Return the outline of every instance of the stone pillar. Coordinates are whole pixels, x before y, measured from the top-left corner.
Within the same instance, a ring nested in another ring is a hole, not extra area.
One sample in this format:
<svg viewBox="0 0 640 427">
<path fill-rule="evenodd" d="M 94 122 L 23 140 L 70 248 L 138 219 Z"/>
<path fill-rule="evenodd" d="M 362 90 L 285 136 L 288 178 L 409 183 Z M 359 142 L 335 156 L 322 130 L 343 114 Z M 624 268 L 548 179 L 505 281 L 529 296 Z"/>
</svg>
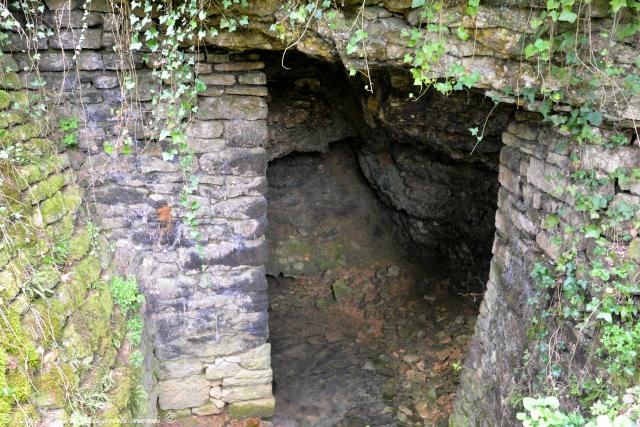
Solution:
<svg viewBox="0 0 640 427">
<path fill-rule="evenodd" d="M 159 406 L 161 410 L 188 411 L 198 416 L 220 413 L 227 404 L 230 416 L 272 416 L 274 404 L 271 387 L 270 345 L 266 343 L 268 335 L 267 311 L 268 305 L 264 265 L 266 254 L 264 232 L 266 224 L 266 174 L 267 160 L 264 148 L 267 136 L 266 120 L 267 112 L 264 64 L 254 55 L 211 54 L 199 67 L 199 76 L 209 87 L 199 99 L 197 116 L 188 129 L 188 144 L 196 154 L 199 181 L 198 194 L 193 198 L 200 203 L 198 228 L 207 242 L 200 253 L 193 247 L 186 247 L 175 241 L 146 255 L 138 276 L 148 298 L 148 321 L 152 326 L 155 339 L 154 352 L 159 361 Z M 157 209 L 169 212 L 175 201 L 167 198 L 165 194 L 154 194 L 147 197 L 158 202 Z M 175 223 L 164 225 L 183 230 L 166 230 L 174 238 L 187 235 L 185 227 L 176 217 Z"/>
</svg>

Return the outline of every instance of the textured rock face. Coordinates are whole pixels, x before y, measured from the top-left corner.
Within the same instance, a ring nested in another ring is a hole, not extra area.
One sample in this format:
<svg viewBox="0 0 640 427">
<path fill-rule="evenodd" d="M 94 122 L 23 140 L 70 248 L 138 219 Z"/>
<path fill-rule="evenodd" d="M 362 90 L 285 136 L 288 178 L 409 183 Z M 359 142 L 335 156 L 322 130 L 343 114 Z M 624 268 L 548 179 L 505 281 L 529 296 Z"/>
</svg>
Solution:
<svg viewBox="0 0 640 427">
<path fill-rule="evenodd" d="M 265 184 L 266 160 L 265 145 L 267 108 L 265 98 L 263 64 L 256 55 L 223 55 L 210 56 L 210 73 L 201 72 L 201 78 L 209 82 L 209 88 L 198 101 L 200 111 L 187 132 L 196 157 L 192 169 L 201 182 L 193 198 L 200 204 L 195 213 L 204 239 L 201 251 L 197 250 L 182 219 L 179 198 L 181 176 L 176 164 L 162 160 L 159 150 L 155 147 L 136 159 L 119 159 L 116 167 L 105 153 L 95 155 L 93 165 L 101 171 L 96 190 L 96 210 L 118 248 L 115 253 L 122 269 L 137 277 L 147 299 L 147 314 L 157 366 L 159 409 L 203 415 L 219 414 L 229 404 L 244 416 L 268 416 L 273 409 L 267 317 L 267 300 L 265 270 L 266 250 L 263 234 L 266 221 Z"/>
<path fill-rule="evenodd" d="M 392 209 L 396 235 L 413 254 L 425 260 L 437 258 L 453 273 L 455 289 L 480 290 L 487 277 L 498 188 L 498 154 L 501 146 L 500 135 L 513 112 L 510 106 L 499 106 L 492 111 L 493 120 L 487 125 L 482 143 L 475 146 L 468 128 L 482 125 L 493 106 L 488 99 L 476 93 L 447 97 L 429 91 L 417 102 L 407 98 L 412 88 L 407 73 L 400 70 L 377 70 L 373 84 L 376 88 L 375 97 L 362 89 L 361 81 L 349 81 L 343 68 L 291 54 L 288 58 L 289 71 L 281 69 L 279 56 L 273 56 L 267 64 L 270 92 L 268 124 L 270 136 L 266 151 L 270 159 L 291 152 L 326 152 L 330 143 L 357 136 L 356 146 L 361 170 L 382 201 Z"/>
<path fill-rule="evenodd" d="M 215 414 L 227 407 L 231 415 L 270 415 L 274 402 L 271 396 L 265 273 L 266 161 L 293 151 L 324 151 L 331 142 L 357 136 L 363 141 L 358 148 L 360 167 L 386 203 L 400 211 L 395 224 L 408 242 L 441 254 L 474 276 L 471 266 L 481 264 L 493 240 L 493 262 L 452 425 L 505 425 L 514 422 L 507 400 L 513 381 L 512 371 L 520 364 L 530 312 L 525 302 L 531 292 L 529 273 L 532 260 L 542 253 L 554 258 L 554 250 L 540 224 L 545 215 L 572 201 L 556 199 L 552 183 L 569 163 L 569 154 L 559 148 L 563 137 L 544 129 L 536 119 L 505 106 L 494 109 L 481 145 L 475 148 L 467 129 L 481 126 L 493 105 L 476 92 L 448 99 L 430 93 L 413 103 L 405 97 L 411 87 L 401 66 L 407 48 L 399 33 L 417 20 L 408 0 L 390 0 L 366 7 L 363 15 L 370 35 L 367 52 L 373 71 L 375 97 L 363 91 L 363 81 L 345 82 L 342 66 L 317 72 L 316 63 L 287 56 L 285 63 L 296 65 L 292 75 L 276 70 L 280 58 L 263 63 L 258 55 L 220 52 L 204 56 L 201 76 L 210 86 L 199 100 L 200 111 L 189 131 L 189 143 L 198 157 L 193 167 L 200 180 L 196 196 L 200 206 L 195 213 L 205 238 L 202 254 L 197 252 L 181 219 L 178 197 L 183 179 L 176 164 L 162 161 L 158 144 L 145 145 L 158 136 L 139 124 L 141 117 L 160 113 L 149 103 L 154 83 L 139 57 L 134 58 L 140 85 L 140 110 L 127 112 L 127 126 L 139 149 L 130 157 L 112 158 L 101 151 L 104 142 L 116 140 L 123 125 L 112 115 L 124 102 L 117 76 L 124 66 L 112 49 L 119 19 L 107 12 L 106 2 L 93 1 L 86 16 L 75 1 L 50 0 L 45 18 L 59 29 L 51 39 L 41 41 L 40 76 L 51 88 L 62 89 L 61 103 L 52 117 L 69 116 L 80 119 L 79 150 L 66 159 L 64 165 L 32 171 L 34 204 L 41 206 L 33 221 L 57 233 L 72 222 L 85 187 L 93 215 L 110 234 L 121 273 L 136 276 L 147 297 L 150 330 L 144 382 L 149 394 L 148 413 L 153 416 L 158 400 L 161 408 L 200 415 Z M 438 72 L 444 72 L 454 60 L 482 73 L 481 88 L 530 87 L 537 81 L 535 63 L 518 64 L 520 36 L 528 31 L 529 2 L 488 2 L 473 22 L 452 5 L 451 29 L 461 25 L 478 30 L 477 44 L 459 42 L 452 31 L 448 36 L 450 49 Z M 249 30 L 222 35 L 211 44 L 232 49 L 283 49 L 282 44 L 268 30 L 280 1 L 268 0 L 252 5 Z M 344 56 L 350 16 L 338 16 L 338 25 L 315 24 L 297 48 L 313 56 L 363 68 L 362 58 Z M 633 147 L 609 151 L 590 145 L 574 155 L 603 172 L 639 163 L 637 141 Z M 32 88 L 38 82 L 33 72 L 7 72 L 0 81 L 4 89 Z M 9 115 L 3 118 L 19 140 L 31 141 L 39 129 Z M 2 271 L 2 289 L 20 314 L 27 308 L 13 280 Z M 2 49 L 12 51 L 13 71 L 31 65 L 20 51 L 24 46 L 15 34 Z M 627 65 L 637 58 L 638 42 L 633 45 L 613 46 L 613 59 Z M 79 357 L 87 365 L 93 350 L 70 345 L 64 356 L 70 360 Z M 62 283 L 59 299 L 81 306 L 79 293 Z M 64 334 L 67 343 L 76 343 L 80 320 L 74 320 Z M 42 404 L 52 408 L 60 405 L 57 393 L 43 390 Z M 636 98 L 621 113 L 628 118 L 639 118 Z M 630 196 L 639 196 L 637 182 L 621 188 Z M 79 42 L 83 51 L 73 60 L 72 50 Z M 488 230 L 494 220 L 497 230 L 494 241 Z M 76 186 L 70 167 L 79 170 Z M 54 287 L 55 275 L 44 283 Z M 87 23 L 85 38 L 78 30 Z M 272 86 L 271 99 L 264 82 Z M 189 385 L 189 396 L 181 392 Z"/>
</svg>

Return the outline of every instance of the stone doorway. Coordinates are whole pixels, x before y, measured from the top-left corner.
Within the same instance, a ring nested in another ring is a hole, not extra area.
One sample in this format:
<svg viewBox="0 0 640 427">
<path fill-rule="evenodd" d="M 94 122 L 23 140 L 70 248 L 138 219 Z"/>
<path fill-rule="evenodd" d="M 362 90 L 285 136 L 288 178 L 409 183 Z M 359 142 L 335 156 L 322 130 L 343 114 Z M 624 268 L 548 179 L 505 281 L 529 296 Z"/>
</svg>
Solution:
<svg viewBox="0 0 640 427">
<path fill-rule="evenodd" d="M 287 62 L 291 70 L 282 69 L 278 54 L 266 60 L 269 91 L 267 192 L 269 260 L 267 266 L 270 299 L 269 320 L 276 411 L 273 423 L 279 426 L 343 426 L 446 425 L 488 273 L 498 188 L 498 157 L 501 129 L 493 126 L 487 133 L 487 142 L 469 157 L 473 145 L 467 129 L 491 109 L 490 101 L 475 93 L 449 98 L 428 92 L 420 102 L 409 101 L 402 72 L 379 70 L 376 96 L 368 95 L 340 66 L 322 63 L 303 56 L 292 56 Z M 505 126 L 512 109 L 497 110 L 497 123 Z"/>
</svg>

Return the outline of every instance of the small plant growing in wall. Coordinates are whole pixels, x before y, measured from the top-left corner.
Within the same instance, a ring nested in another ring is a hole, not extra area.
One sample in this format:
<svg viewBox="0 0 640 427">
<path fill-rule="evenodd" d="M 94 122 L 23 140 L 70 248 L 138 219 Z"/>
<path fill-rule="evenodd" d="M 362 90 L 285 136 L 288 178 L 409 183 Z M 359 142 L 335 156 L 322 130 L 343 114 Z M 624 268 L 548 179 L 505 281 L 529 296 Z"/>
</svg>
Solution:
<svg viewBox="0 0 640 427">
<path fill-rule="evenodd" d="M 65 117 L 60 119 L 58 123 L 58 127 L 61 132 L 63 136 L 62 141 L 64 146 L 68 147 L 72 147 L 77 146 L 79 137 L 77 132 L 78 128 L 78 119 L 74 117 Z"/>
<path fill-rule="evenodd" d="M 114 276 L 111 280 L 109 286 L 114 303 L 118 306 L 125 317 L 129 317 L 126 322 L 126 337 L 131 346 L 138 347 L 141 342 L 144 325 L 143 321 L 139 313 L 140 308 L 144 302 L 144 297 L 138 289 L 137 281 L 133 277 L 125 278 L 118 276 Z M 134 350 L 129 356 L 129 364 L 137 369 L 142 366 L 144 359 L 143 353 L 139 350 Z"/>
</svg>

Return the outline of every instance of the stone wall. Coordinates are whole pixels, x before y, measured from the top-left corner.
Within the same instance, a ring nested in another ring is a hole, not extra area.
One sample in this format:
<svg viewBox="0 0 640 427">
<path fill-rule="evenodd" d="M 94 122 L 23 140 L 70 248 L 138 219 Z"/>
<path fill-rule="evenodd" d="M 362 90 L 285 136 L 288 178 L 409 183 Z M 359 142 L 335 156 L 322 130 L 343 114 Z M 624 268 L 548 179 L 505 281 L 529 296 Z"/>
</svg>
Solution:
<svg viewBox="0 0 640 427">
<path fill-rule="evenodd" d="M 84 396 L 99 394 L 101 406 L 98 411 L 101 417 L 131 419 L 133 415 L 129 402 L 139 377 L 138 369 L 127 364 L 127 356 L 132 350 L 125 342 L 125 317 L 116 309 L 106 280 L 110 275 L 110 257 L 106 246 L 85 214 L 87 195 L 76 179 L 78 165 L 72 152 L 61 152 L 62 145 L 42 116 L 36 118 L 28 113 L 39 98 L 36 93 L 23 89 L 14 57 L 4 55 L 0 72 L 0 194 L 0 386 L 4 390 L 0 400 L 0 426 L 35 425 L 62 425 L 70 419 L 95 415 L 82 402 Z"/>
<path fill-rule="evenodd" d="M 184 178 L 176 162 L 163 161 L 160 147 L 155 143 L 133 158 L 110 159 L 104 152 L 93 157 L 93 167 L 99 177 L 94 193 L 95 211 L 117 247 L 116 256 L 120 269 L 136 277 L 147 299 L 147 317 L 157 368 L 159 409 L 180 414 L 210 415 L 222 412 L 227 404 L 230 416 L 271 415 L 274 405 L 271 389 L 270 346 L 266 342 L 268 335 L 266 282 L 264 264 L 266 257 L 264 233 L 266 222 L 266 155 L 265 151 L 267 110 L 264 66 L 257 55 L 211 53 L 199 66 L 199 77 L 209 88 L 198 100 L 199 113 L 188 129 L 188 144 L 195 154 L 192 171 L 199 181 L 198 189 L 189 200 L 199 204 L 195 214 L 198 221 L 197 229 L 203 234 L 200 251 L 182 219 L 186 211 L 181 205 L 180 196 Z"/>
<path fill-rule="evenodd" d="M 78 148 L 71 149 L 57 161 L 55 156 L 30 172 L 38 195 L 35 206 L 43 206 L 42 226 L 54 234 L 64 223 L 68 234 L 83 197 L 89 202 L 82 208 L 107 236 L 114 251 L 109 260 L 118 274 L 135 278 L 146 297 L 144 345 L 145 359 L 142 383 L 147 394 L 146 417 L 154 419 L 158 408 L 179 415 L 215 415 L 227 408 L 230 416 L 270 416 L 275 406 L 271 391 L 270 346 L 266 342 L 268 334 L 265 263 L 266 187 L 266 77 L 258 55 L 218 53 L 203 54 L 198 68 L 199 78 L 209 86 L 198 102 L 200 111 L 188 130 L 188 145 L 197 156 L 192 168 L 200 183 L 192 200 L 200 205 L 195 213 L 203 236 L 200 252 L 183 222 L 180 195 L 184 179 L 176 162 L 163 162 L 156 132 L 147 126 L 150 117 L 163 113 L 150 103 L 154 87 L 150 73 L 138 56 L 132 57 L 138 84 L 134 91 L 124 92 L 119 78 L 127 67 L 112 50 L 124 16 L 113 15 L 105 2 L 91 2 L 86 13 L 75 2 L 49 2 L 43 18 L 55 34 L 38 45 L 39 57 L 35 64 L 25 52 L 26 44 L 16 36 L 2 48 L 12 52 L 12 62 L 3 77 L 4 87 L 36 89 L 44 81 L 46 90 L 56 101 L 49 112 L 49 125 L 57 138 L 64 136 L 55 129 L 59 118 L 75 118 L 78 122 Z M 77 316 L 71 316 L 62 336 L 64 351 L 80 351 L 80 345 L 102 344 L 117 328 L 105 335 L 102 312 L 112 306 L 107 289 L 87 293 L 73 292 L 74 304 L 85 303 Z M 102 366 L 98 349 L 82 347 L 82 355 L 63 359 L 77 364 Z M 100 275 L 98 260 L 91 258 L 78 264 L 87 270 L 82 285 L 88 288 Z M 115 145 L 123 136 L 131 136 L 132 155 L 105 153 L 106 143 Z M 6 297 L 24 312 L 27 308 L 16 287 L 9 282 Z M 38 135 L 39 129 L 23 125 L 11 130 L 25 142 Z M 62 402 L 43 402 L 44 407 L 58 410 Z M 62 289 L 75 285 L 73 269 Z M 7 114 L 6 121 L 11 125 L 23 123 Z M 55 277 L 45 285 L 53 289 L 60 278 Z M 122 393 L 119 404 L 127 406 L 128 398 Z M 83 337 L 64 339 L 74 331 Z M 81 328 L 73 321 L 76 317 L 84 322 Z M 122 386 L 138 386 L 122 379 Z M 15 100 L 8 94 L 7 106 Z M 89 323 L 90 311 L 96 312 Z"/>
<path fill-rule="evenodd" d="M 330 144 L 352 139 L 357 150 L 361 172 L 387 207 L 393 221 L 395 238 L 416 257 L 450 275 L 452 291 L 481 292 L 487 277 L 498 189 L 498 168 L 501 143 L 500 137 L 515 109 L 509 105 L 494 106 L 490 100 L 477 92 L 444 96 L 432 90 L 427 92 L 418 100 L 409 100 L 408 95 L 412 90 L 412 82 L 407 71 L 399 69 L 378 69 L 373 71 L 374 95 L 363 90 L 365 81 L 358 79 L 349 79 L 342 65 L 327 63 L 292 53 L 287 56 L 288 70 L 281 68 L 281 54 L 267 55 L 268 85 L 270 89 L 268 124 L 269 132 L 267 150 L 270 160 L 294 152 L 326 152 Z M 469 133 L 469 127 L 481 126 L 491 111 L 491 119 L 486 126 L 483 141 L 475 146 L 475 140 Z"/>
<path fill-rule="evenodd" d="M 59 384 L 50 393 L 48 378 L 60 368 L 76 383 L 92 382 L 90 367 L 115 366 L 114 349 L 105 344 L 119 326 L 104 308 L 112 306 L 105 288 L 91 287 L 107 264 L 87 252 L 82 222 L 76 220 L 82 199 L 89 201 L 88 211 L 110 236 L 118 272 L 136 277 L 147 298 L 147 347 L 144 382 L 148 395 L 148 414 L 154 414 L 156 407 L 181 414 L 215 414 L 227 407 L 232 416 L 269 415 L 273 412 L 265 273 L 265 172 L 267 159 L 301 148 L 277 146 L 290 135 L 310 135 L 309 118 L 323 118 L 332 131 L 307 137 L 305 143 L 322 149 L 339 137 L 359 135 L 368 141 L 361 151 L 361 164 L 389 204 L 406 211 L 413 207 L 410 197 L 454 200 L 446 186 L 471 186 L 479 168 L 488 187 L 470 191 L 458 210 L 496 189 L 488 180 L 497 170 L 500 185 L 491 271 L 452 425 L 505 425 L 514 420 L 506 402 L 513 383 L 513 370 L 520 364 L 530 312 L 525 303 L 531 292 L 530 265 L 538 255 L 557 256 L 540 224 L 544 217 L 573 202 L 554 195 L 553 179 L 567 175 L 570 153 L 601 171 L 640 164 L 637 146 L 609 151 L 590 145 L 575 153 L 563 152 L 562 136 L 542 127 L 534 116 L 519 111 L 503 133 L 498 167 L 499 134 L 511 118 L 512 108 L 495 111 L 484 143 L 470 160 L 467 129 L 481 123 L 492 106 L 477 93 L 453 103 L 456 107 L 443 116 L 445 101 L 435 96 L 412 104 L 398 95 L 405 87 L 401 61 L 408 48 L 399 33 L 417 21 L 408 1 L 386 1 L 366 8 L 367 51 L 374 73 L 376 96 L 365 94 L 360 83 L 342 113 L 357 113 L 347 120 L 314 108 L 314 79 L 299 82 L 311 99 L 273 109 L 269 140 L 264 64 L 257 55 L 219 52 L 203 56 L 198 72 L 209 88 L 199 99 L 199 113 L 189 129 L 189 144 L 197 156 L 192 168 L 199 179 L 196 214 L 204 237 L 200 253 L 182 219 L 179 195 L 184 177 L 175 163 L 162 161 L 161 148 L 143 120 L 163 112 L 151 103 L 152 80 L 140 57 L 132 58 L 138 77 L 137 102 L 117 117 L 125 98 L 118 76 L 125 66 L 112 50 L 124 16 L 112 15 L 106 1 L 91 1 L 87 14 L 74 2 L 50 0 L 44 20 L 56 34 L 39 42 L 40 59 L 33 65 L 22 52 L 26 44 L 14 33 L 1 49 L 13 52 L 10 60 L 3 59 L 2 87 L 14 91 L 0 96 L 3 109 L 0 124 L 33 153 L 52 142 L 38 139 L 42 130 L 7 108 L 27 95 L 21 88 L 36 89 L 43 80 L 60 102 L 50 118 L 75 117 L 80 121 L 79 149 L 62 155 L 48 154 L 21 172 L 29 183 L 12 196 L 27 201 L 25 213 L 36 237 L 66 237 L 79 245 L 78 253 L 57 273 L 51 269 L 40 276 L 62 308 L 55 316 L 61 350 L 55 353 L 39 348 L 44 363 L 36 384 L 43 417 L 64 418 Z M 528 31 L 529 9 L 515 2 L 505 7 L 492 3 L 483 8 L 473 22 L 452 5 L 453 20 L 446 25 L 477 30 L 478 43 L 461 43 L 450 33 L 450 48 L 439 72 L 444 72 L 452 61 L 460 59 L 465 67 L 482 71 L 481 88 L 530 87 L 536 80 L 535 63 L 519 62 L 521 36 Z M 280 49 L 284 46 L 268 31 L 279 2 L 267 1 L 252 5 L 249 29 L 210 41 L 220 47 L 244 49 Z M 315 24 L 297 49 L 326 60 L 337 59 L 362 69 L 362 58 L 344 56 L 349 16 L 340 13 L 338 25 Z M 0 259 L 3 299 L 14 322 L 33 327 L 29 299 L 16 284 L 16 273 L 8 268 L 17 255 L 39 250 L 31 236 L 24 247 L 2 248 Z M 103 152 L 104 144 L 124 135 L 133 137 L 133 155 L 114 157 Z M 628 67 L 637 58 L 637 44 L 612 46 L 612 59 Z M 420 236 L 422 219 L 433 221 L 424 238 L 442 228 L 433 212 L 414 212 L 415 225 L 409 233 Z M 455 172 L 451 159 L 464 163 L 465 174 L 418 193 L 422 179 L 433 183 Z M 609 190 L 612 196 L 638 200 L 638 184 Z M 480 212 L 483 226 L 491 219 L 493 196 L 487 197 Z M 622 113 L 623 118 L 637 117 L 637 98 Z M 471 221 L 458 237 L 463 238 L 472 233 L 476 224 Z M 597 4 L 592 11 L 597 20 L 606 19 Z M 471 240 L 487 244 L 490 238 L 480 234 Z M 90 337 L 78 338 L 78 330 L 91 331 Z M 410 180 L 392 178 L 410 172 Z M 91 343 L 79 350 L 78 341 Z M 449 220 L 454 212 L 449 212 L 440 219 Z M 519 74 L 511 73 L 517 62 Z"/>
<path fill-rule="evenodd" d="M 619 167 L 632 168 L 640 165 L 640 148 L 637 142 L 631 146 L 609 149 L 601 145 L 571 146 L 566 136 L 541 123 L 538 115 L 518 111 L 502 136 L 503 145 L 500 156 L 498 207 L 495 219 L 496 228 L 490 274 L 461 381 L 451 425 L 458 426 L 477 425 L 481 426 L 514 425 L 514 410 L 509 401 L 516 391 L 516 368 L 522 366 L 524 353 L 528 345 L 527 333 L 534 309 L 528 302 L 534 295 L 534 284 L 530 274 L 535 262 L 546 259 L 555 260 L 560 256 L 560 249 L 544 226 L 546 218 L 552 214 L 560 216 L 559 230 L 569 226 L 579 226 L 585 213 L 575 212 L 575 200 L 562 190 L 570 184 L 569 175 L 579 167 L 596 171 L 597 176 L 604 176 L 613 172 Z M 640 189 L 635 181 L 626 181 L 617 186 L 611 183 L 600 190 L 602 195 L 612 200 L 609 205 L 611 210 L 620 200 L 640 207 Z M 584 241 L 578 257 L 587 263 L 589 256 L 588 244 Z M 568 340 L 575 340 L 575 336 L 569 334 Z"/>
</svg>

